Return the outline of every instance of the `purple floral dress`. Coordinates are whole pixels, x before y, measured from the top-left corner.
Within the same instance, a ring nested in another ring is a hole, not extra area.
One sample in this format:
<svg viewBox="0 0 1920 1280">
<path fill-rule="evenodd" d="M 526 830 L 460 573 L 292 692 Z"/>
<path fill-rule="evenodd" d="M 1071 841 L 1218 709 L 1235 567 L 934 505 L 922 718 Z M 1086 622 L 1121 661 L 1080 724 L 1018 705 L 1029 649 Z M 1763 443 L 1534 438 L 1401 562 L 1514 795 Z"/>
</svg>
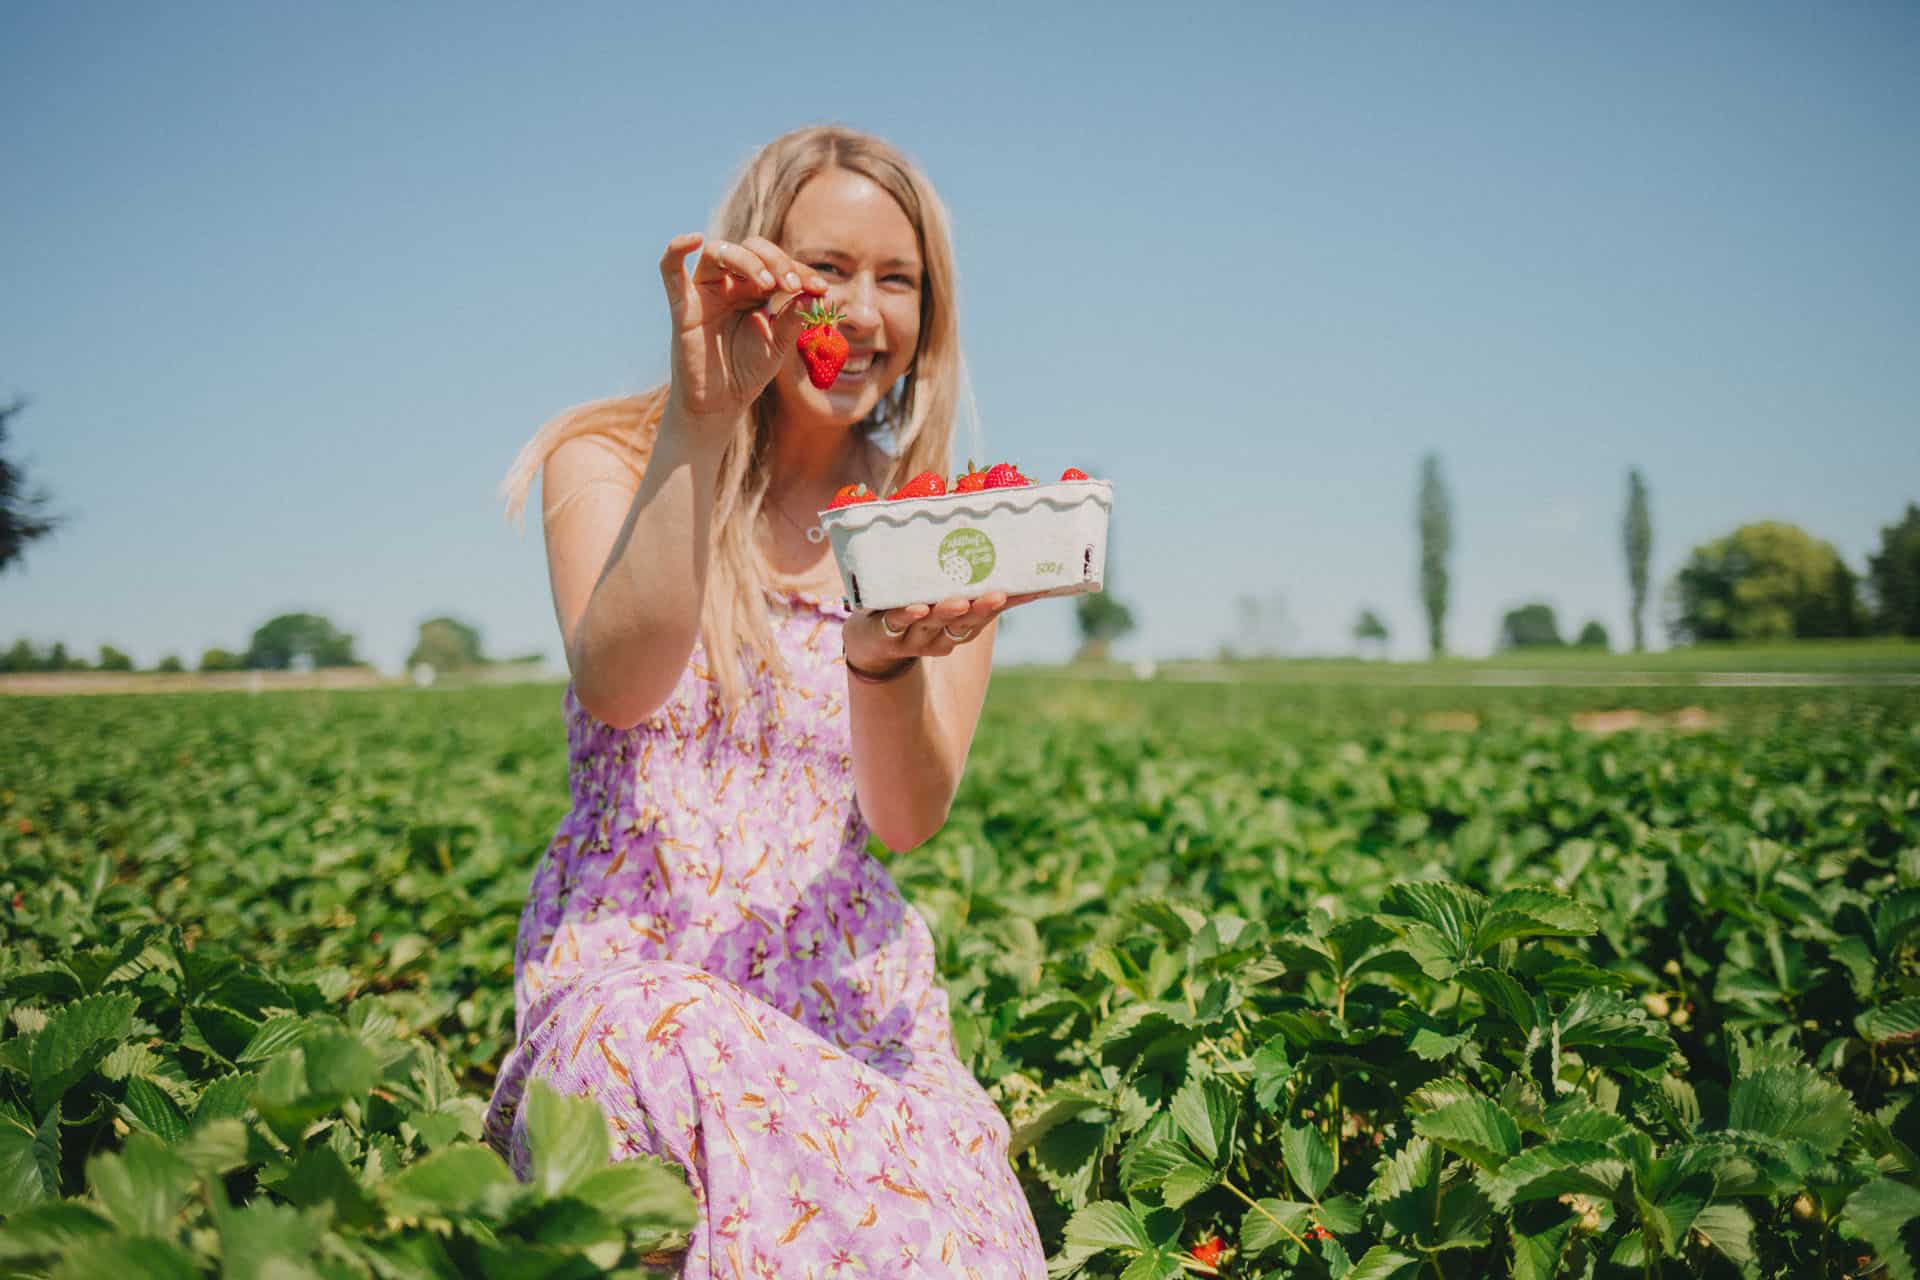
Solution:
<svg viewBox="0 0 1920 1280">
<path fill-rule="evenodd" d="M 724 714 L 699 645 L 669 702 L 649 721 L 622 732 L 593 719 L 566 690 L 572 806 L 536 869 L 519 929 L 515 968 L 516 1044 L 503 1063 L 486 1121 L 486 1136 L 524 1179 L 529 1155 L 519 1104 L 529 1080 L 543 1077 L 565 1094 L 594 1096 L 607 1116 L 616 1156 L 660 1154 L 686 1167 L 700 1211 L 681 1274 L 693 1278 L 892 1276 L 1044 1277 L 1046 1266 L 1031 1212 L 1008 1160 L 1008 1123 L 956 1056 L 928 927 L 865 848 L 869 830 L 856 802 L 840 628 L 848 613 L 841 604 L 788 591 L 773 606 L 774 633 L 791 671 L 780 681 L 762 663 L 741 710 Z"/>
</svg>

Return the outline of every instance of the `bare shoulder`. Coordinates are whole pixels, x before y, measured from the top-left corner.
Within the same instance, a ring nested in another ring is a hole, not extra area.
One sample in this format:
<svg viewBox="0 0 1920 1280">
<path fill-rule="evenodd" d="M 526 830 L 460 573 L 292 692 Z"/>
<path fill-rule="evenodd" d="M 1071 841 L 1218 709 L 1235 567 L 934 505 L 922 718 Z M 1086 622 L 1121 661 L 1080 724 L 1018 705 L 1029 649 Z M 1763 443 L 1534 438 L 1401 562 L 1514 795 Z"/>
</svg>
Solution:
<svg viewBox="0 0 1920 1280">
<path fill-rule="evenodd" d="M 638 491 L 644 458 L 635 455 L 633 450 L 603 436 L 595 434 L 574 437 L 561 443 L 547 459 L 543 472 L 542 507 L 549 520 L 575 498 L 590 491 L 619 490 L 629 498 Z"/>
</svg>

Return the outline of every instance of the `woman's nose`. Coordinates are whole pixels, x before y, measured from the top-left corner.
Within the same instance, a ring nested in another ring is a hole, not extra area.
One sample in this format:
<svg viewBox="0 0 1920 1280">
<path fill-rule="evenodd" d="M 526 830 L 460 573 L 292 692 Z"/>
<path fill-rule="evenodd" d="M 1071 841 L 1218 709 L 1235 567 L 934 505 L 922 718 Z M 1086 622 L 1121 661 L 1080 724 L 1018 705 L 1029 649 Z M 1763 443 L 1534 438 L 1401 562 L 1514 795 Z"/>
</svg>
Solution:
<svg viewBox="0 0 1920 1280">
<path fill-rule="evenodd" d="M 846 326 L 862 332 L 876 329 L 880 323 L 875 282 L 869 274 L 861 273 L 848 280 L 839 298 L 834 300 L 846 316 Z"/>
</svg>

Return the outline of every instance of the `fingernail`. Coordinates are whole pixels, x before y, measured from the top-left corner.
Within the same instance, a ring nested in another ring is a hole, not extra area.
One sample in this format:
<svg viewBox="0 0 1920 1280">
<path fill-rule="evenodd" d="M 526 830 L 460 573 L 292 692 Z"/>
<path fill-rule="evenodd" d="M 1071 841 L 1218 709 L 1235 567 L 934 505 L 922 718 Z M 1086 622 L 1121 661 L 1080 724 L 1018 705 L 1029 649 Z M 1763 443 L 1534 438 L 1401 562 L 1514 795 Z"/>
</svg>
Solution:
<svg viewBox="0 0 1920 1280">
<path fill-rule="evenodd" d="M 800 282 L 796 272 L 788 272 L 784 278 L 785 286 L 789 289 L 796 289 L 800 288 Z"/>
<path fill-rule="evenodd" d="M 807 287 L 812 290 L 824 291 L 827 286 L 823 278 L 815 276 L 809 279 Z"/>
<path fill-rule="evenodd" d="M 763 270 L 759 274 L 760 283 L 764 286 L 771 287 L 774 283 L 774 277 L 769 271 Z"/>
</svg>

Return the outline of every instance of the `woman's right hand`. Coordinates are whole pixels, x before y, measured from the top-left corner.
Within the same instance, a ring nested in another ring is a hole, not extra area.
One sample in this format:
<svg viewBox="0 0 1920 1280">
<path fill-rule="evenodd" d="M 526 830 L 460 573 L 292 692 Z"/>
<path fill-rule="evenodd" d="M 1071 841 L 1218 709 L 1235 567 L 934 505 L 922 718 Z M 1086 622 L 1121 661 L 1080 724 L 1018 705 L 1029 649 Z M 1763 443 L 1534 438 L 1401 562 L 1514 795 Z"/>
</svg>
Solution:
<svg viewBox="0 0 1920 1280">
<path fill-rule="evenodd" d="M 704 243 L 701 234 L 692 233 L 670 240 L 660 265 L 673 325 L 671 396 L 684 414 L 696 419 L 738 421 L 780 369 L 806 326 L 794 295 L 824 296 L 826 281 L 763 237 L 752 237 L 744 242 L 715 242 L 702 254 L 690 278 L 685 268 L 686 257 Z M 768 314 L 769 299 L 788 300 L 777 316 Z"/>
</svg>

